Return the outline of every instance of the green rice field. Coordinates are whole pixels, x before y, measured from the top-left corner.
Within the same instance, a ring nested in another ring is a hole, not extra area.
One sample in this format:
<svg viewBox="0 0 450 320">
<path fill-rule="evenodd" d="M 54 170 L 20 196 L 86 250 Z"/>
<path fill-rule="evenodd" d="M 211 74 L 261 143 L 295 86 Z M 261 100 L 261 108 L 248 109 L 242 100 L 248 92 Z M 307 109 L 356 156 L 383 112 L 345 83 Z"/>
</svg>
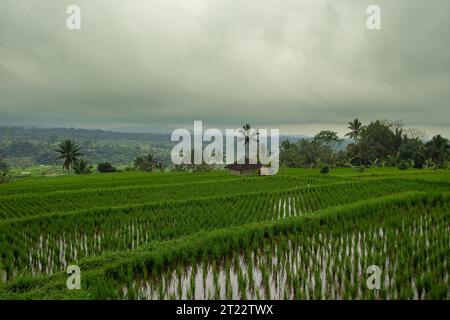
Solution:
<svg viewBox="0 0 450 320">
<path fill-rule="evenodd" d="M 120 173 L 49 177 L 28 177 L 0 186 L 0 299 L 425 299 L 449 299 L 450 217 L 450 170 L 399 170 L 395 168 L 373 168 L 360 172 L 350 169 L 333 169 L 328 175 L 307 169 L 283 169 L 274 177 L 234 176 L 225 171 L 198 173 Z M 81 273 L 81 289 L 68 290 L 66 269 L 71 265 L 79 266 Z M 377 265 L 381 271 L 381 289 L 370 289 L 366 283 L 368 266 Z"/>
</svg>

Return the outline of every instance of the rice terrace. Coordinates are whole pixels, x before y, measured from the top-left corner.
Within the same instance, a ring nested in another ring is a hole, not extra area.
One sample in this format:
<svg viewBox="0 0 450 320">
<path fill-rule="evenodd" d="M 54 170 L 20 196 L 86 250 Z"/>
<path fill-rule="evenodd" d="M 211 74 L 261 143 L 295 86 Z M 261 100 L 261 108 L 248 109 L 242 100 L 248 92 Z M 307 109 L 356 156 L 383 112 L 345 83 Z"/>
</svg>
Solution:
<svg viewBox="0 0 450 320">
<path fill-rule="evenodd" d="M 450 171 L 386 168 L 370 168 L 361 172 L 351 168 L 338 168 L 325 175 L 314 169 L 282 168 L 276 176 L 234 176 L 225 171 L 152 173 L 132 172 L 53 177 L 31 177 L 0 185 L 0 299 L 449 299 L 450 215 Z M 79 265 L 81 277 L 81 290 L 67 290 L 68 265 Z M 377 265 L 381 272 L 381 288 L 373 290 L 367 286 L 367 267 Z"/>
<path fill-rule="evenodd" d="M 266 0 L 262 1 L 198 0 L 70 0 L 0 0 L 0 306 L 2 314 L 29 312 L 41 317 L 90 316 L 97 310 L 102 318 L 129 316 L 221 318 L 238 315 L 286 319 L 307 314 L 382 319 L 393 312 L 382 309 L 398 306 L 404 319 L 422 314 L 448 314 L 450 296 L 450 41 L 450 0 Z"/>
</svg>

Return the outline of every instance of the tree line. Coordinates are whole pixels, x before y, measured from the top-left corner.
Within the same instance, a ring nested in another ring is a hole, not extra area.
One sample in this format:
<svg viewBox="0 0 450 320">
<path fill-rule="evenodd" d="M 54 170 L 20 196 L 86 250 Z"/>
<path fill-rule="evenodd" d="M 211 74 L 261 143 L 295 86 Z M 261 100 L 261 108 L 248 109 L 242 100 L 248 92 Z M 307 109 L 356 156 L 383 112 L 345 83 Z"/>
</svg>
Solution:
<svg viewBox="0 0 450 320">
<path fill-rule="evenodd" d="M 62 165 L 69 173 L 73 172 L 77 174 L 87 174 L 93 172 L 93 166 L 89 165 L 87 160 L 81 158 L 82 155 L 80 146 L 72 140 L 64 140 L 54 151 L 59 154 L 55 159 L 63 161 Z M 148 155 L 136 157 L 132 163 L 132 165 L 127 167 L 124 171 L 144 171 L 148 172 L 157 171 L 162 171 L 168 168 L 167 162 L 163 159 L 156 157 L 151 153 L 146 154 Z M 215 166 L 206 164 L 204 161 L 200 164 L 194 164 L 194 150 L 191 150 L 191 164 L 173 165 L 169 166 L 171 171 L 191 171 L 195 172 L 216 170 Z M 118 171 L 111 163 L 106 162 L 97 164 L 97 171 L 106 173 Z M 248 150 L 249 138 L 249 133 L 251 128 L 250 124 L 245 124 L 242 129 L 245 135 L 245 144 Z"/>
<path fill-rule="evenodd" d="M 403 123 L 399 121 L 376 120 L 366 124 L 361 123 L 357 118 L 347 124 L 349 131 L 344 135 L 352 141 L 344 148 L 340 148 L 343 142 L 336 132 L 328 130 L 322 130 L 311 138 L 303 138 L 295 142 L 287 139 L 281 142 L 280 157 L 281 166 L 302 168 L 322 168 L 320 172 L 327 173 L 329 168 L 340 167 L 356 167 L 362 170 L 366 167 L 397 167 L 403 170 L 410 168 L 450 168 L 450 147 L 449 140 L 439 135 L 433 136 L 429 141 L 425 141 L 423 132 L 416 130 L 405 129 Z M 53 150 L 57 155 L 54 160 L 62 162 L 62 166 L 70 173 L 83 174 L 91 173 L 95 168 L 83 157 L 82 149 L 75 141 L 68 139 L 63 141 Z M 150 153 L 135 158 L 131 165 L 127 167 L 124 171 L 163 171 L 168 167 L 166 159 L 161 159 Z M 191 165 L 171 166 L 169 170 L 209 171 L 217 168 L 203 164 L 201 165 Z M 13 178 L 6 163 L 0 159 L 0 183 L 11 182 Z M 118 171 L 116 167 L 108 162 L 97 163 L 96 170 L 100 172 L 113 172 Z M 243 129 L 247 133 L 252 127 L 248 124 L 244 124 Z"/>
<path fill-rule="evenodd" d="M 94 168 L 92 165 L 89 165 L 88 160 L 81 158 L 83 154 L 79 145 L 74 140 L 65 140 L 59 144 L 58 148 L 54 150 L 58 155 L 55 159 L 62 161 L 62 166 L 70 173 L 72 172 L 78 174 L 88 174 L 92 172 Z M 142 157 L 140 156 L 135 158 L 131 167 L 127 167 L 126 171 L 138 170 L 145 171 L 155 171 L 164 169 L 163 163 L 155 158 L 151 153 Z M 103 162 L 98 164 L 97 165 L 97 171 L 105 173 L 119 171 L 115 166 L 108 162 Z"/>
<path fill-rule="evenodd" d="M 281 143 L 280 160 L 281 164 L 290 167 L 320 167 L 326 165 L 334 167 L 398 167 L 403 170 L 410 167 L 419 168 L 445 168 L 449 167 L 450 153 L 449 140 L 439 135 L 434 135 L 430 141 L 424 141 L 424 134 L 417 130 L 411 130 L 405 129 L 401 121 L 387 121 L 377 120 L 365 125 L 355 118 L 348 123 L 349 132 L 344 135 L 352 140 L 344 150 L 337 150 L 336 146 L 342 143 L 336 132 L 325 130 L 320 132 L 311 139 L 302 139 L 294 143 L 286 140 Z"/>
<path fill-rule="evenodd" d="M 120 164 L 127 163 L 131 163 L 137 156 L 145 154 L 151 151 L 154 155 L 163 159 L 168 163 L 170 160 L 170 151 L 174 144 L 170 140 L 170 134 L 131 133 L 113 132 L 100 130 L 86 129 L 54 128 L 51 129 L 39 128 L 0 127 L 0 157 L 8 160 L 6 161 L 16 168 L 25 168 L 38 165 L 56 165 L 61 163 L 55 160 L 55 150 L 61 141 L 70 140 L 76 141 L 83 151 L 84 157 L 88 159 L 93 163 L 108 162 Z"/>
<path fill-rule="evenodd" d="M 344 142 L 335 131 L 322 130 L 312 138 L 303 138 L 296 142 L 285 140 L 281 142 L 280 159 L 280 165 L 288 167 L 304 167 L 308 168 L 329 167 L 397 167 L 401 169 L 416 168 L 449 168 L 450 152 L 449 140 L 439 135 L 435 135 L 428 141 L 424 141 L 424 133 L 417 130 L 405 129 L 401 121 L 376 120 L 364 125 L 357 118 L 347 124 L 349 131 L 344 135 L 353 141 L 343 149 L 338 147 Z M 78 159 L 80 151 L 78 146 L 71 139 L 61 143 L 59 150 L 59 159 L 64 159 L 63 166 L 70 171 L 73 165 L 74 173 L 85 173 L 89 172 L 86 160 Z M 162 171 L 167 166 L 151 154 L 136 158 L 127 170 L 154 171 Z M 173 166 L 171 170 L 181 170 L 204 171 L 214 169 L 210 166 L 200 165 L 192 167 Z M 116 170 L 108 163 L 102 163 L 97 166 L 99 172 L 111 172 Z M 251 127 L 249 124 L 245 124 L 242 129 L 247 133 Z"/>
</svg>

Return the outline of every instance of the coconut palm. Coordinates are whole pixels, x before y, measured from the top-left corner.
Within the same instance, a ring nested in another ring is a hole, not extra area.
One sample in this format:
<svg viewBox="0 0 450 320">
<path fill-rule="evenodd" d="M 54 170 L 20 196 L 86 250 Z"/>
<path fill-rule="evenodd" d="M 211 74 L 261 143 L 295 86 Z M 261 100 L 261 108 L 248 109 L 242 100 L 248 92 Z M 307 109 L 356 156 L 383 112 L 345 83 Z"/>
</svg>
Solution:
<svg viewBox="0 0 450 320">
<path fill-rule="evenodd" d="M 135 168 L 145 171 L 153 171 L 156 169 L 160 169 L 163 167 L 162 166 L 157 160 L 150 152 L 149 154 L 143 157 L 138 157 L 135 159 L 133 164 Z"/>
<path fill-rule="evenodd" d="M 241 131 L 243 132 L 245 139 L 245 145 L 248 146 L 250 140 L 250 136 L 252 132 L 251 127 L 251 125 L 247 123 L 248 124 L 243 125 L 242 129 Z"/>
<path fill-rule="evenodd" d="M 60 155 L 55 159 L 59 160 L 63 159 L 63 168 L 64 168 L 70 172 L 71 171 L 74 164 L 78 161 L 78 157 L 82 155 L 81 151 L 80 153 L 80 148 L 74 141 L 70 140 L 66 140 L 62 142 L 61 142 L 59 146 L 55 151 L 59 153 Z"/>
<path fill-rule="evenodd" d="M 147 154 L 144 158 L 144 160 L 153 165 L 154 164 L 156 163 L 156 160 L 154 156 L 151 153 Z"/>
<path fill-rule="evenodd" d="M 259 145 L 259 134 L 255 129 L 251 128 L 251 125 L 247 123 L 247 124 L 243 125 L 241 129 L 238 130 L 242 133 L 242 137 L 238 137 L 237 139 L 242 141 L 243 138 L 245 142 L 245 160 L 246 164 L 249 159 L 249 145 L 251 140 L 255 141 L 258 149 Z M 257 153 L 257 157 L 256 161 L 259 162 L 259 156 Z"/>
<path fill-rule="evenodd" d="M 90 173 L 90 170 L 88 165 L 88 161 L 83 159 L 79 159 L 81 160 L 76 161 L 73 165 L 74 172 L 77 174 L 85 174 Z"/>
<path fill-rule="evenodd" d="M 289 150 L 287 149 L 291 148 L 292 145 L 290 141 L 289 140 L 286 140 L 282 141 L 281 145 L 283 150 Z"/>
<path fill-rule="evenodd" d="M 344 135 L 352 139 L 356 142 L 358 141 L 364 128 L 364 127 L 361 122 L 357 119 L 353 119 L 355 120 L 348 122 L 348 127 L 351 131 Z"/>
</svg>

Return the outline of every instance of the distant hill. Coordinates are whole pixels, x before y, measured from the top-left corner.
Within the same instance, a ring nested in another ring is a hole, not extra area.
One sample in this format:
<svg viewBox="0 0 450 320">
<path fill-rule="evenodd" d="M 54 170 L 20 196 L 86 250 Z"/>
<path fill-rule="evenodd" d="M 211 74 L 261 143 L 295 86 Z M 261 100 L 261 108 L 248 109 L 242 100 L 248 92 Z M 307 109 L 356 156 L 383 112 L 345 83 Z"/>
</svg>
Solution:
<svg viewBox="0 0 450 320">
<path fill-rule="evenodd" d="M 136 156 L 141 156 L 151 152 L 164 161 L 170 160 L 170 151 L 173 144 L 170 140 L 170 134 L 146 133 L 128 133 L 98 130 L 66 128 L 33 128 L 11 127 L 0 127 L 0 157 L 5 159 L 10 165 L 22 167 L 29 165 L 44 164 L 54 164 L 59 163 L 55 160 L 56 154 L 54 150 L 62 140 L 71 139 L 77 141 L 82 148 L 83 158 L 87 158 L 92 165 L 101 162 L 110 162 L 116 164 L 126 164 L 131 163 Z"/>
<path fill-rule="evenodd" d="M 86 129 L 64 128 L 34 128 L 12 127 L 0 127 L 0 140 L 9 139 L 13 140 L 32 139 L 46 140 L 49 139 L 55 139 L 94 140 L 129 140 L 145 142 L 152 141 L 159 141 L 170 140 L 170 135 L 162 133 L 141 133 L 119 132 L 96 129 Z"/>
<path fill-rule="evenodd" d="M 56 128 L 46 128 L 0 127 L 0 158 L 5 159 L 12 167 L 23 167 L 42 164 L 49 165 L 60 163 L 55 160 L 56 154 L 55 150 L 61 141 L 68 139 L 75 140 L 81 146 L 84 158 L 88 160 L 90 164 L 96 164 L 100 162 L 110 162 L 114 164 L 131 164 L 134 158 L 151 152 L 163 162 L 170 163 L 170 152 L 175 143 L 170 141 L 170 133 L 124 132 L 111 131 L 96 129 Z M 302 138 L 309 139 L 311 137 L 290 135 L 281 137 L 281 140 L 288 140 L 295 142 Z"/>
</svg>

